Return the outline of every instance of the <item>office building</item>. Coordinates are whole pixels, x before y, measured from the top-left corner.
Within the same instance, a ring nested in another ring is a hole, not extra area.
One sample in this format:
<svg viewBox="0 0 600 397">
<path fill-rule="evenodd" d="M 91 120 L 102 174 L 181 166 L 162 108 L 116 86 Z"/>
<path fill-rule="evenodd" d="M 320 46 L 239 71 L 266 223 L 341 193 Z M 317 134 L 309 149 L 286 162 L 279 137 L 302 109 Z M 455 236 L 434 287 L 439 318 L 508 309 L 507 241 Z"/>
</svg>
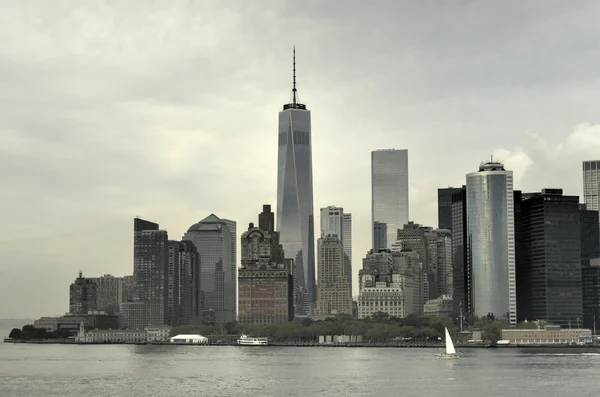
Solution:
<svg viewBox="0 0 600 397">
<path fill-rule="evenodd" d="M 467 226 L 467 216 L 466 185 L 459 190 L 453 193 L 451 198 L 452 218 L 452 256 L 453 278 L 453 311 L 468 313 L 472 312 L 471 299 L 471 277 L 470 254 L 468 243 Z"/>
<path fill-rule="evenodd" d="M 523 246 L 523 257 L 518 261 L 520 282 L 518 295 L 521 300 L 518 307 L 525 312 L 518 316 L 528 320 L 544 320 L 556 325 L 567 327 L 582 317 L 581 254 L 579 196 L 563 196 L 562 189 L 544 189 L 539 193 L 522 194 L 521 207 L 521 239 Z"/>
<path fill-rule="evenodd" d="M 200 321 L 204 323 L 212 323 L 223 324 L 236 320 L 236 293 L 237 289 L 236 282 L 235 255 L 236 255 L 235 222 L 220 218 L 212 214 L 189 228 L 181 240 L 189 240 L 196 246 L 200 260 L 200 294 L 203 300 L 200 305 L 202 307 Z"/>
<path fill-rule="evenodd" d="M 87 315 L 89 311 L 97 310 L 97 284 L 91 280 L 83 277 L 82 272 L 79 272 L 79 276 L 75 280 L 70 286 L 69 295 L 69 314 L 77 316 L 78 315 Z"/>
<path fill-rule="evenodd" d="M 583 161 L 583 201 L 586 205 L 587 210 L 600 211 L 600 160 L 594 160 L 590 161 Z"/>
<path fill-rule="evenodd" d="M 462 188 L 447 187 L 449 188 L 438 188 L 438 228 L 452 231 L 452 198 L 455 193 L 461 192 L 464 189 Z"/>
<path fill-rule="evenodd" d="M 320 209 L 320 217 L 321 229 L 320 233 L 321 237 L 328 236 L 337 236 L 342 241 L 344 252 L 344 271 L 347 276 L 350 286 L 352 295 L 352 219 L 350 213 L 345 213 L 343 207 L 329 206 Z"/>
<path fill-rule="evenodd" d="M 86 278 L 97 285 L 96 301 L 96 310 L 104 312 L 110 315 L 118 313 L 120 303 L 124 301 L 124 277 L 117 277 L 108 274 L 98 277 Z"/>
<path fill-rule="evenodd" d="M 397 237 L 396 244 L 403 250 L 413 250 L 417 252 L 421 261 L 423 268 L 427 275 L 429 290 L 429 294 L 427 299 L 434 299 L 442 295 L 452 293 L 452 247 L 450 231 L 446 230 L 434 229 L 431 227 L 423 226 L 410 221 L 397 231 Z"/>
<path fill-rule="evenodd" d="M 388 149 L 386 150 L 376 150 L 371 153 L 372 213 L 373 237 L 373 247 L 375 250 L 375 222 L 381 222 L 387 225 L 387 249 L 395 242 L 397 230 L 409 221 L 409 196 L 408 173 L 408 150 L 402 150 Z"/>
<path fill-rule="evenodd" d="M 596 226 L 599 222 L 599 216 L 598 211 L 588 210 L 585 204 L 580 204 L 581 237 L 582 285 L 582 296 L 583 326 L 587 328 L 596 329 L 595 325 L 600 326 L 600 240 L 598 228 Z"/>
<path fill-rule="evenodd" d="M 326 236 L 320 238 L 318 242 L 318 270 L 319 274 L 317 310 L 317 315 L 352 314 L 352 298 L 350 292 L 350 284 L 344 270 L 344 254 L 341 240 L 336 236 Z"/>
<path fill-rule="evenodd" d="M 270 234 L 250 223 L 248 230 L 241 235 L 241 266 L 238 270 L 239 286 L 239 312 L 238 321 L 242 324 L 263 324 L 284 323 L 294 319 L 294 284 L 291 269 L 287 267 L 285 262 L 278 262 L 273 259 L 273 246 Z"/>
<path fill-rule="evenodd" d="M 387 224 L 383 222 L 379 222 L 375 221 L 373 225 L 373 252 L 377 252 L 388 249 L 387 236 Z"/>
<path fill-rule="evenodd" d="M 498 318 L 504 318 L 512 324 L 517 323 L 516 301 L 515 251 L 514 230 L 514 204 L 512 171 L 506 171 L 501 163 L 492 161 L 481 164 L 477 172 L 470 173 L 466 175 L 467 211 L 467 231 L 470 241 L 470 251 L 472 274 L 472 303 L 474 314 L 480 317 L 492 314 Z"/>
<path fill-rule="evenodd" d="M 161 325 L 165 323 L 165 312 L 166 280 L 165 275 L 167 270 L 168 258 L 168 236 L 166 230 L 159 230 L 159 225 L 155 223 L 146 221 L 139 218 L 134 218 L 134 277 L 137 301 L 145 303 L 147 306 L 148 319 L 149 323 L 144 325 Z"/>
<path fill-rule="evenodd" d="M 199 278 L 199 257 L 195 245 L 190 241 L 176 241 L 170 240 L 168 244 L 169 255 L 167 272 L 166 277 L 167 288 L 166 293 L 165 324 L 174 327 L 200 322 L 200 306 L 201 300 Z"/>
<path fill-rule="evenodd" d="M 316 299 L 315 273 L 313 187 L 312 166 L 312 157 L 311 114 L 304 104 L 300 103 L 296 87 L 295 51 L 294 49 L 293 78 L 293 85 L 291 102 L 283 106 L 283 110 L 279 112 L 278 145 L 277 214 L 277 229 L 280 233 L 280 241 L 287 256 L 294 259 L 296 272 L 294 278 L 302 288 L 308 291 L 310 306 L 312 308 Z"/>
</svg>

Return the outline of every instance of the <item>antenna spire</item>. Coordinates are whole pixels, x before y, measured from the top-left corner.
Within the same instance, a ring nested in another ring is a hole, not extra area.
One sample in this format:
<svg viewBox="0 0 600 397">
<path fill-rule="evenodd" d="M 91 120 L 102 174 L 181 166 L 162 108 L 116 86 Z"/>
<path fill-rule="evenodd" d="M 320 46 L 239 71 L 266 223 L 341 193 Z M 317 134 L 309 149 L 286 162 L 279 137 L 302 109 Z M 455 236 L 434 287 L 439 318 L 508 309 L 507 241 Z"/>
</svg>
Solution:
<svg viewBox="0 0 600 397">
<path fill-rule="evenodd" d="M 296 90 L 297 92 L 296 85 L 296 72 L 295 49 L 295 45 L 293 48 L 293 93 L 293 106 L 296 107 Z"/>
</svg>

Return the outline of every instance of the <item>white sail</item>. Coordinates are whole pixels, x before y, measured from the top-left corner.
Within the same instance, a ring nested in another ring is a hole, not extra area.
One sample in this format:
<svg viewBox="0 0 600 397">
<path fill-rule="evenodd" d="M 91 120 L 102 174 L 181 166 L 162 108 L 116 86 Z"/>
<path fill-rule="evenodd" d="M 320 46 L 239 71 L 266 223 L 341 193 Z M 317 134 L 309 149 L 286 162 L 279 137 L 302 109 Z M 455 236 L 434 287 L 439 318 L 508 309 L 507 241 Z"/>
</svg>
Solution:
<svg viewBox="0 0 600 397">
<path fill-rule="evenodd" d="M 456 352 L 454 346 L 447 328 L 445 328 L 445 336 L 446 350 L 446 354 L 448 355 L 452 355 L 456 354 Z"/>
</svg>

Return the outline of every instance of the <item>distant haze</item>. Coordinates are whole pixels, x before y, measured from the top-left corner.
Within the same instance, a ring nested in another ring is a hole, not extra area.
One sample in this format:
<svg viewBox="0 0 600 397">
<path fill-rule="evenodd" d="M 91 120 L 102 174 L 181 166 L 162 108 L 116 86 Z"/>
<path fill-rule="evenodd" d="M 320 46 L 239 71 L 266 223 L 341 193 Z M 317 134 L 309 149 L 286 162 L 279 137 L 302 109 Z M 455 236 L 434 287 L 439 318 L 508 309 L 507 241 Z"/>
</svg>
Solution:
<svg viewBox="0 0 600 397">
<path fill-rule="evenodd" d="M 26 2 L 3 2 L 0 11 L 0 107 L 0 283 L 0 317 L 35 317 L 65 313 L 68 309 L 68 287 L 81 269 L 88 276 L 132 274 L 132 218 L 137 215 L 160 223 L 172 239 L 180 239 L 189 226 L 212 213 L 237 222 L 240 235 L 249 222 L 256 222 L 263 203 L 276 204 L 277 114 L 290 97 L 292 49 L 296 45 L 299 99 L 311 110 L 315 213 L 327 205 L 341 206 L 353 215 L 353 260 L 355 276 L 370 245 L 370 150 L 382 148 L 409 149 L 410 220 L 437 227 L 436 188 L 464 184 L 465 176 L 491 155 L 514 171 L 515 188 L 532 191 L 547 187 L 563 188 L 567 194 L 581 194 L 581 160 L 600 158 L 599 1 L 532 0 L 527 2 L 421 1 L 264 1 L 259 3 L 204 1 L 53 2 L 34 0 Z"/>
</svg>

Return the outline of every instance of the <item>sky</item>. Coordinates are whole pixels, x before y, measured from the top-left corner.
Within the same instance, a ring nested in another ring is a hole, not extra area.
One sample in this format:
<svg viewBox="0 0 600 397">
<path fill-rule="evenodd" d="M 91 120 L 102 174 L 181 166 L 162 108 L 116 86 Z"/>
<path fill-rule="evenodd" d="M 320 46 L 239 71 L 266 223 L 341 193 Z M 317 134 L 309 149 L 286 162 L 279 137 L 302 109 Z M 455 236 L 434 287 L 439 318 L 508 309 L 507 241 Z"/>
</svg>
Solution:
<svg viewBox="0 0 600 397">
<path fill-rule="evenodd" d="M 311 110 L 315 215 L 321 207 L 337 204 L 353 214 L 353 262 L 355 281 L 363 257 L 370 247 L 370 151 L 385 148 L 409 149 L 410 218 L 420 224 L 437 227 L 437 188 L 464 184 L 466 176 L 492 155 L 514 171 L 516 190 L 537 191 L 544 187 L 563 188 L 567 194 L 582 195 L 582 160 L 600 159 L 600 46 L 600 2 L 551 0 L 507 1 L 328 1 L 86 1 L 0 1 L 0 149 L 0 319 L 62 314 L 68 311 L 68 288 L 80 269 L 87 276 L 132 274 L 133 262 L 133 217 L 138 216 L 158 222 L 171 239 L 180 239 L 189 226 L 211 214 L 237 221 L 239 233 L 256 220 L 264 202 L 276 206 L 277 115 L 290 98 L 292 50 L 296 46 L 299 99 Z"/>
</svg>

